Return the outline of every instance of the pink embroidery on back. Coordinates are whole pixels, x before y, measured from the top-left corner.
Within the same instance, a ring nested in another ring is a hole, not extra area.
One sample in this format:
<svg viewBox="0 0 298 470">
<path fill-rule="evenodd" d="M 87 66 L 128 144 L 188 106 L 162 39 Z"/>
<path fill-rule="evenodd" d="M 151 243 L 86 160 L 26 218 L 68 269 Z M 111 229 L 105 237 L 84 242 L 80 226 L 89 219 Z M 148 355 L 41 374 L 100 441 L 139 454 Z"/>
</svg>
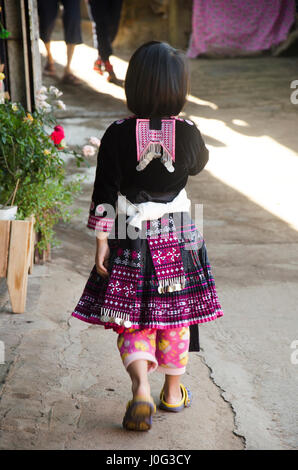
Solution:
<svg viewBox="0 0 298 470">
<path fill-rule="evenodd" d="M 175 119 L 168 119 L 170 120 L 163 119 L 161 122 L 161 130 L 150 130 L 150 119 L 136 119 L 136 132 L 137 154 L 137 158 L 140 162 L 141 157 L 146 151 L 150 144 L 159 143 L 164 149 L 171 157 L 174 162 L 175 160 Z"/>
</svg>

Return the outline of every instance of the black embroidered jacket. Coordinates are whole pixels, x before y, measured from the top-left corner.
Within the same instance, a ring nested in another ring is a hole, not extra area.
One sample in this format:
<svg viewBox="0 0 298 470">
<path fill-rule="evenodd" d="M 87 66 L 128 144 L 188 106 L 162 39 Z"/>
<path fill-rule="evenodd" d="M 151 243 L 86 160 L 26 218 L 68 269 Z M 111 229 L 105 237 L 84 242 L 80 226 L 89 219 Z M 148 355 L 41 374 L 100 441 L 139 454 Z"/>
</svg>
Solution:
<svg viewBox="0 0 298 470">
<path fill-rule="evenodd" d="M 114 122 L 110 125 L 102 138 L 98 154 L 96 174 L 88 223 L 88 227 L 97 230 L 110 232 L 114 222 L 115 215 L 106 209 L 108 204 L 115 210 L 119 192 L 124 195 L 133 203 L 143 202 L 147 200 L 162 202 L 165 195 L 165 202 L 171 201 L 185 187 L 189 175 L 195 175 L 202 171 L 208 161 L 209 154 L 199 130 L 192 121 L 180 118 L 167 118 L 173 122 L 174 130 L 174 159 L 173 163 L 174 171 L 170 172 L 162 163 L 160 158 L 154 158 L 141 172 L 136 169 L 138 164 L 137 127 L 137 117 L 132 117 Z M 150 119 L 150 129 L 160 129 L 161 119 Z"/>
</svg>

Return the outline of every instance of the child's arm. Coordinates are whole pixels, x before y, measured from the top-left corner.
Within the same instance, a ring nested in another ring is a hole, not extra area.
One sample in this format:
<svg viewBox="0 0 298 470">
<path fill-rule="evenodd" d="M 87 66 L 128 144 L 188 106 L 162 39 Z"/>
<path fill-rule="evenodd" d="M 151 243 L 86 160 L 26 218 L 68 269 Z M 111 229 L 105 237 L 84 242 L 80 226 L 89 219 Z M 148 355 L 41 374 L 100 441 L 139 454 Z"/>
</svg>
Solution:
<svg viewBox="0 0 298 470">
<path fill-rule="evenodd" d="M 104 277 L 108 277 L 109 274 L 107 268 L 107 263 L 109 258 L 110 252 L 109 246 L 107 241 L 107 237 L 105 232 L 100 232 L 97 234 L 96 241 L 96 252 L 95 259 L 96 269 L 98 273 L 99 274 Z"/>
<path fill-rule="evenodd" d="M 108 128 L 101 141 L 101 145 L 98 152 L 96 173 L 88 222 L 87 226 L 96 231 L 96 251 L 95 262 L 98 273 L 104 277 L 108 276 L 108 272 L 106 268 L 106 263 L 109 256 L 109 248 L 107 239 L 113 227 L 116 214 L 116 203 L 120 187 L 121 175 L 121 171 L 118 159 L 117 139 L 115 139 L 115 128 L 113 125 Z"/>
<path fill-rule="evenodd" d="M 105 133 L 102 139 L 98 154 L 96 173 L 87 227 L 95 230 L 100 237 L 100 232 L 106 232 L 108 235 L 112 230 L 116 214 L 116 204 L 120 187 L 121 177 L 121 172 L 120 163 L 118 159 L 119 155 L 117 146 L 118 142 L 115 132 L 115 125 L 112 124 Z"/>
<path fill-rule="evenodd" d="M 202 171 L 206 165 L 209 159 L 209 152 L 205 145 L 204 141 L 198 128 L 197 128 L 194 123 L 191 127 L 192 134 L 189 142 L 190 146 L 190 150 L 188 155 L 189 157 L 189 175 L 195 175 Z"/>
</svg>

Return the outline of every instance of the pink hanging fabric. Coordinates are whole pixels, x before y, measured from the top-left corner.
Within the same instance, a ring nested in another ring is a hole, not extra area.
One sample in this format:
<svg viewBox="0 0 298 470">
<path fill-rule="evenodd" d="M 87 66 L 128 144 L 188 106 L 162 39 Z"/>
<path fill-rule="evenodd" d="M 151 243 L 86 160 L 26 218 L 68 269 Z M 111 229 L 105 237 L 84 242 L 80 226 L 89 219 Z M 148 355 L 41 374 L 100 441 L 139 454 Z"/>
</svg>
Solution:
<svg viewBox="0 0 298 470">
<path fill-rule="evenodd" d="M 288 33 L 295 19 L 295 0 L 193 0 L 192 31 L 187 57 L 194 58 L 203 53 L 223 55 L 241 55 L 247 53 L 269 49 L 273 46 L 277 45 L 287 38 Z"/>
</svg>

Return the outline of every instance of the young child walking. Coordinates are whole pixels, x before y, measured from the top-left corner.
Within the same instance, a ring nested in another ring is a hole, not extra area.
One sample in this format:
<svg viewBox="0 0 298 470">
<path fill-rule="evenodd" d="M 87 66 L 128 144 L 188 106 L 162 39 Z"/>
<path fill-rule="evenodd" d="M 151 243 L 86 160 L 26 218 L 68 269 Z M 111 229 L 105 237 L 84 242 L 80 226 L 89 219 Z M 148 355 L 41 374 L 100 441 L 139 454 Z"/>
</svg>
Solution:
<svg viewBox="0 0 298 470">
<path fill-rule="evenodd" d="M 117 343 L 121 358 L 132 382 L 132 399 L 128 402 L 123 420 L 123 427 L 128 430 L 145 431 L 150 430 L 156 406 L 151 396 L 148 374 L 156 370 L 165 374 L 165 382 L 160 394 L 159 407 L 168 412 L 178 412 L 191 405 L 191 391 L 180 382 L 185 371 L 189 352 L 199 350 L 198 324 L 214 320 L 223 315 L 217 295 L 204 241 L 190 214 L 190 203 L 185 188 L 189 175 L 196 175 L 203 170 L 208 160 L 208 152 L 199 130 L 192 121 L 178 117 L 185 103 L 189 87 L 189 70 L 185 55 L 165 43 L 153 41 L 142 45 L 133 55 L 129 63 L 125 83 L 127 107 L 134 115 L 116 121 L 109 126 L 102 139 L 98 159 L 88 225 L 96 234 L 96 250 L 95 263 L 82 295 L 72 315 L 77 318 L 112 329 L 117 333 Z"/>
</svg>

